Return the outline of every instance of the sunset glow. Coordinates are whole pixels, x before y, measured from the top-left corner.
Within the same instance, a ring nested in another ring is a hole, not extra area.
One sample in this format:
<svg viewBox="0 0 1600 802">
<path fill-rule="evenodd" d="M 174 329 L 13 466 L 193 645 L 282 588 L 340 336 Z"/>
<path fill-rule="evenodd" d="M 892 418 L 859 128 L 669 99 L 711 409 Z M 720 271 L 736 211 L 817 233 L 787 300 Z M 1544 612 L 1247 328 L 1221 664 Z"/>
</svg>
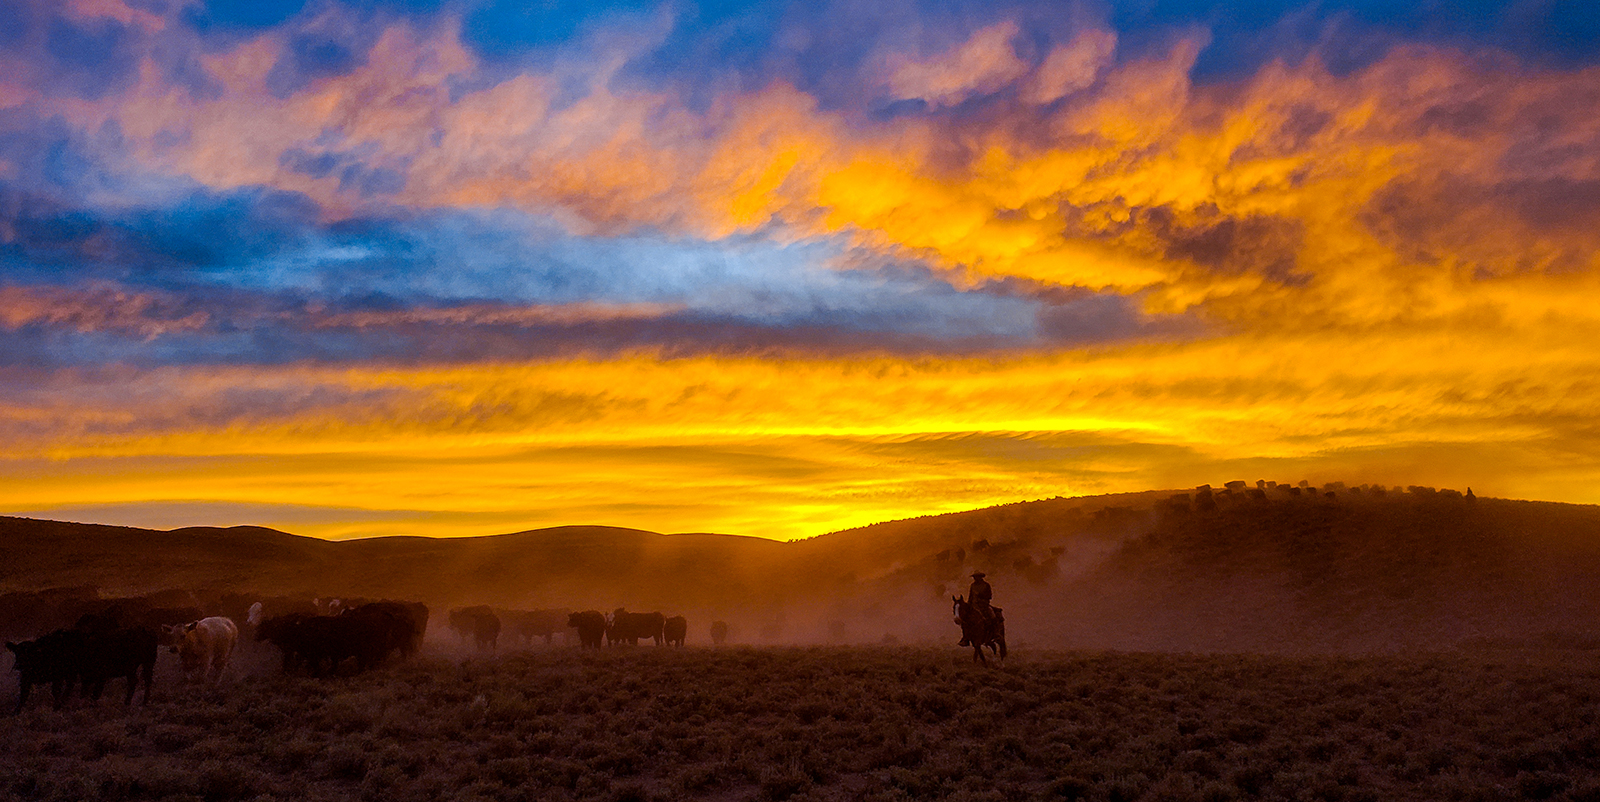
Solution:
<svg viewBox="0 0 1600 802">
<path fill-rule="evenodd" d="M 751 6 L 727 13 L 680 5 L 404 8 L 317 2 L 249 15 L 229 7 L 97 0 L 14 5 L 0 52 L 0 513 L 135 525 L 258 524 L 321 537 L 488 534 L 575 523 L 794 538 L 880 521 L 1037 498 L 1271 479 L 1471 486 L 1477 494 L 1600 504 L 1600 37 L 1549 8 L 1492 3 L 1461 21 L 1282 3 L 1282 25 L 1221 14 L 1222 4 L 1047 4 Z"/>
</svg>

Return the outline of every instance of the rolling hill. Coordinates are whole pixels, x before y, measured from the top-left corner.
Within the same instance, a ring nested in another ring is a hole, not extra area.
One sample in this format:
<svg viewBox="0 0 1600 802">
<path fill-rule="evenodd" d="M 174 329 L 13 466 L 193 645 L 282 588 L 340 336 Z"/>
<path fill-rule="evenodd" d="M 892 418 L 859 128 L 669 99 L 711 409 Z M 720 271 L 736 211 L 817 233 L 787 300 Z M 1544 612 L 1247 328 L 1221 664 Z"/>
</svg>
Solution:
<svg viewBox="0 0 1600 802">
<path fill-rule="evenodd" d="M 971 569 L 986 570 L 1008 615 L 1013 642 L 1096 648 L 1208 651 L 1388 651 L 1502 643 L 1591 644 L 1600 603 L 1600 507 L 1468 497 L 1430 489 L 1240 487 L 1054 499 L 879 524 L 789 543 L 729 535 L 656 533 L 607 527 L 569 526 L 479 538 L 439 539 L 405 537 L 329 542 L 253 527 L 150 530 L 0 517 L 0 593 L 89 585 L 110 597 L 174 588 L 264 594 L 416 598 L 437 607 L 476 603 L 525 608 L 660 609 L 699 621 L 726 619 L 745 640 L 802 642 L 946 639 L 955 634 L 948 617 L 949 594 L 963 592 Z"/>
</svg>

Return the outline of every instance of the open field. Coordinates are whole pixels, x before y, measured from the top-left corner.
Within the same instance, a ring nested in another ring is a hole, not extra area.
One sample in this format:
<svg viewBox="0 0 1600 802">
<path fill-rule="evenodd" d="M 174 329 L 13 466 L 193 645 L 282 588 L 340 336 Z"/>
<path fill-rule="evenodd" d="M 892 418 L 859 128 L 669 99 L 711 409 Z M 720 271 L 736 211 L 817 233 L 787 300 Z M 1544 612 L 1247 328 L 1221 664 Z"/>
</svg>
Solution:
<svg viewBox="0 0 1600 802">
<path fill-rule="evenodd" d="M 971 666 L 970 652 L 952 647 L 571 650 L 542 649 L 483 659 L 434 654 L 369 673 L 320 681 L 278 674 L 259 651 L 219 689 L 185 689 L 164 662 L 150 706 L 127 711 L 110 698 L 93 707 L 76 698 L 61 713 L 36 700 L 21 715 L 0 720 L 0 797 L 11 799 L 337 800 L 786 799 L 1401 800 L 1600 799 L 1600 655 L 1587 650 L 1513 651 L 1377 657 L 1293 657 L 1018 651 L 1002 670 Z"/>
</svg>

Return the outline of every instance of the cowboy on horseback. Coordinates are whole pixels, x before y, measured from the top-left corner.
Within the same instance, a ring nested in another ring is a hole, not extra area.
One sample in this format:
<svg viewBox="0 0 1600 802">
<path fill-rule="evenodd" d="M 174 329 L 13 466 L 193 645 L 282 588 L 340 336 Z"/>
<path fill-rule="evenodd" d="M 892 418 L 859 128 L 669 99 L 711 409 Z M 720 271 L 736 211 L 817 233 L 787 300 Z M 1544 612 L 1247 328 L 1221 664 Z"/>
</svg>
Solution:
<svg viewBox="0 0 1600 802">
<path fill-rule="evenodd" d="M 986 575 L 982 570 L 971 573 L 973 581 L 969 589 L 967 600 L 971 606 L 982 618 L 986 631 L 991 628 L 995 619 L 995 612 L 991 605 L 993 592 L 991 586 L 983 579 Z M 968 638 L 964 636 L 958 644 L 963 647 L 970 645 Z"/>
</svg>

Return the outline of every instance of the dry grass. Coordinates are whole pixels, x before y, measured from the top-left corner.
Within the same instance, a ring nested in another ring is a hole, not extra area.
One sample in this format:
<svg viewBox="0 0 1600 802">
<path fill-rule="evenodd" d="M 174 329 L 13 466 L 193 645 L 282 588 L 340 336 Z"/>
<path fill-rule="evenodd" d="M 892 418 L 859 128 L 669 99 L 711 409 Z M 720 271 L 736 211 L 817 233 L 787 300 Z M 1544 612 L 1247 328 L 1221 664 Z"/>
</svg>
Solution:
<svg viewBox="0 0 1600 802">
<path fill-rule="evenodd" d="M 238 679 L 216 690 L 183 689 L 168 675 L 147 709 L 76 703 L 59 713 L 40 705 L 0 722 L 0 799 L 338 800 L 1010 799 L 1176 800 L 1285 799 L 1361 800 L 1600 799 L 1600 661 L 1583 651 L 1540 662 L 1518 655 L 1328 658 L 1022 652 L 1001 670 L 979 670 L 953 648 L 849 648 L 538 650 L 492 659 L 421 658 L 370 673 L 321 681 L 273 674 Z"/>
</svg>

